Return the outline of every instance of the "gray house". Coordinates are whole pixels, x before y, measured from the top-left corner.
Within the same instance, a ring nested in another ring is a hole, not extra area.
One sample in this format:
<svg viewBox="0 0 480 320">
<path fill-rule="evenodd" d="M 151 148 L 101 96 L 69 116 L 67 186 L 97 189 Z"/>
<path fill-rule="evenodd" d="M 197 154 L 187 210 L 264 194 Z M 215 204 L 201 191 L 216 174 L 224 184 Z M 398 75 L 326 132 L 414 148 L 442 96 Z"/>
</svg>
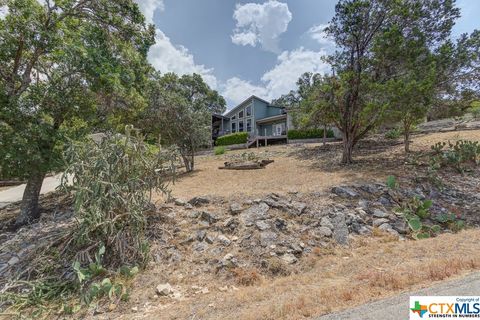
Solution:
<svg viewBox="0 0 480 320">
<path fill-rule="evenodd" d="M 231 110 L 223 115 L 212 115 L 212 139 L 215 140 L 219 137 L 228 134 L 239 132 L 247 132 L 249 135 L 249 145 L 255 143 L 261 139 L 261 142 L 269 141 L 287 140 L 287 133 L 288 129 L 292 129 L 290 120 L 287 113 L 284 108 L 272 105 L 268 102 L 255 96 L 252 96 L 247 99 Z"/>
</svg>

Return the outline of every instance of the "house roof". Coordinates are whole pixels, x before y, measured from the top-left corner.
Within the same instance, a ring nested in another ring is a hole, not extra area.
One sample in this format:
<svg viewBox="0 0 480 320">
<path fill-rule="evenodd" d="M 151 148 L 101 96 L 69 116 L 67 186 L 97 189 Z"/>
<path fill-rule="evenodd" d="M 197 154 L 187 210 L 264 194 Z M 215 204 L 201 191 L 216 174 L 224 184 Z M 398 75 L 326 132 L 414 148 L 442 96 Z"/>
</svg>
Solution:
<svg viewBox="0 0 480 320">
<path fill-rule="evenodd" d="M 258 123 L 264 123 L 272 121 L 279 120 L 286 118 L 288 116 L 285 114 L 279 114 L 281 115 L 277 115 L 264 118 L 261 119 L 256 121 Z"/>
<path fill-rule="evenodd" d="M 229 111 L 224 114 L 224 116 L 228 117 L 235 111 L 240 107 L 241 107 L 251 100 L 255 99 L 265 103 L 269 106 L 276 107 L 269 104 L 271 103 L 254 95 L 252 95 L 246 99 L 242 102 Z"/>
</svg>

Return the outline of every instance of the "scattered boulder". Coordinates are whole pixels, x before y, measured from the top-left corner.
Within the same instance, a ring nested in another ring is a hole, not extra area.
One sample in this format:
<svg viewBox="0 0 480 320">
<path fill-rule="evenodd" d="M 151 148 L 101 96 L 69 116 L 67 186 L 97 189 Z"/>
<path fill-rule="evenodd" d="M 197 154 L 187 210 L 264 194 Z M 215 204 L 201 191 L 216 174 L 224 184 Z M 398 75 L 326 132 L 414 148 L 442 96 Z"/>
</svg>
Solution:
<svg viewBox="0 0 480 320">
<path fill-rule="evenodd" d="M 279 236 L 275 233 L 270 231 L 264 231 L 260 233 L 260 244 L 262 247 L 266 247 L 271 245 L 274 244 L 274 243 L 278 237 Z"/>
<path fill-rule="evenodd" d="M 299 215 L 303 214 L 307 206 L 305 203 L 297 202 L 298 201 L 293 201 L 291 204 L 292 207 L 295 214 Z"/>
<path fill-rule="evenodd" d="M 242 212 L 243 208 L 241 204 L 235 202 L 230 204 L 230 212 L 232 215 L 236 215 Z"/>
<path fill-rule="evenodd" d="M 345 220 L 345 216 L 342 214 L 338 214 L 340 215 L 335 216 L 332 222 L 334 226 L 333 235 L 334 240 L 339 244 L 343 245 L 347 245 L 348 243 L 348 238 L 349 234 L 347 225 Z"/>
<path fill-rule="evenodd" d="M 258 229 L 262 231 L 266 230 L 270 228 L 270 225 L 264 221 L 262 220 L 258 220 L 260 221 L 256 221 L 255 224 Z"/>
<path fill-rule="evenodd" d="M 359 194 L 357 192 L 350 188 L 345 186 L 336 186 L 331 189 L 331 192 L 341 197 L 350 198 L 355 198 L 359 197 Z"/>
<path fill-rule="evenodd" d="M 289 264 L 293 264 L 297 262 L 298 260 L 293 254 L 287 253 L 288 254 L 284 254 L 281 258 L 285 263 Z"/>
<path fill-rule="evenodd" d="M 327 227 L 322 226 L 318 228 L 316 232 L 319 236 L 324 237 L 331 237 L 332 235 L 332 231 L 331 229 Z"/>
<path fill-rule="evenodd" d="M 333 230 L 334 227 L 331 221 L 328 217 L 322 217 L 320 223 L 321 226 L 324 227 L 329 228 L 327 229 Z"/>
<path fill-rule="evenodd" d="M 251 226 L 258 220 L 263 220 L 268 218 L 268 212 L 270 208 L 266 203 L 262 202 L 260 202 L 260 203 L 252 205 L 251 207 L 242 213 L 242 217 L 243 223 L 247 226 Z"/>
<path fill-rule="evenodd" d="M 188 203 L 194 206 L 199 206 L 203 205 L 211 203 L 210 202 L 210 201 L 207 197 L 197 196 L 188 201 Z"/>
<path fill-rule="evenodd" d="M 380 219 L 375 219 L 372 224 L 373 224 L 374 227 L 379 227 L 381 225 L 389 222 L 389 220 L 384 218 L 378 218 Z"/>
<path fill-rule="evenodd" d="M 174 201 L 175 205 L 180 206 L 184 206 L 188 203 L 187 202 L 181 199 L 175 199 Z"/>
<path fill-rule="evenodd" d="M 199 218 L 204 221 L 209 222 L 207 223 L 212 224 L 218 221 L 219 219 L 213 214 L 206 211 L 202 211 L 200 214 Z"/>
<path fill-rule="evenodd" d="M 163 283 L 165 284 L 161 284 L 157 285 L 156 290 L 157 294 L 161 296 L 166 296 L 170 295 L 173 291 L 173 290 L 172 286 L 168 283 Z"/>
<path fill-rule="evenodd" d="M 197 230 L 197 231 L 195 236 L 197 241 L 202 241 L 204 240 L 206 236 L 206 232 L 203 230 Z"/>
<path fill-rule="evenodd" d="M 218 234 L 217 239 L 221 244 L 225 246 L 229 246 L 231 244 L 231 240 L 229 238 L 224 235 L 219 235 Z"/>
<path fill-rule="evenodd" d="M 374 209 L 373 214 L 374 217 L 379 218 L 385 218 L 389 216 L 389 214 L 379 209 Z"/>
</svg>

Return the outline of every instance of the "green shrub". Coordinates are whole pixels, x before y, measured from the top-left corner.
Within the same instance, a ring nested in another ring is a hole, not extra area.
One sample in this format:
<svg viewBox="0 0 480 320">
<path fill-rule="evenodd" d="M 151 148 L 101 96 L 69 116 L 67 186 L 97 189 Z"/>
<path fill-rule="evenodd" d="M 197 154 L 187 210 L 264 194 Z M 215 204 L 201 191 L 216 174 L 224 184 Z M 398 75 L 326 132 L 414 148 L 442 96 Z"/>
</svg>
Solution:
<svg viewBox="0 0 480 320">
<path fill-rule="evenodd" d="M 475 106 L 471 108 L 471 112 L 473 116 L 475 119 L 479 119 L 480 117 L 480 105 L 476 106 Z"/>
<path fill-rule="evenodd" d="M 226 152 L 226 148 L 223 146 L 217 146 L 216 148 L 215 146 L 214 153 L 216 155 L 221 155 L 225 153 Z"/>
<path fill-rule="evenodd" d="M 216 144 L 218 146 L 224 146 L 238 144 L 246 143 L 248 139 L 248 133 L 246 132 L 236 132 L 238 133 L 234 133 L 227 135 L 222 136 L 218 138 L 217 137 Z"/>
<path fill-rule="evenodd" d="M 389 130 L 385 133 L 385 138 L 388 139 L 394 140 L 399 138 L 400 137 L 402 133 L 401 132 L 398 128 L 394 128 Z"/>
<path fill-rule="evenodd" d="M 431 147 L 434 152 L 434 155 L 431 159 L 431 167 L 437 169 L 441 167 L 449 166 L 453 167 L 462 173 L 469 170 L 469 166 L 476 166 L 480 165 L 480 144 L 478 141 L 458 140 L 455 144 L 442 142 L 437 143 Z"/>
<path fill-rule="evenodd" d="M 288 139 L 294 140 L 297 139 L 306 139 L 323 138 L 324 134 L 324 130 L 322 129 L 303 129 L 295 130 L 297 129 L 295 129 L 288 130 L 288 134 L 287 132 Z M 333 130 L 329 129 L 328 129 L 326 134 L 327 138 L 333 138 L 334 134 Z"/>
</svg>

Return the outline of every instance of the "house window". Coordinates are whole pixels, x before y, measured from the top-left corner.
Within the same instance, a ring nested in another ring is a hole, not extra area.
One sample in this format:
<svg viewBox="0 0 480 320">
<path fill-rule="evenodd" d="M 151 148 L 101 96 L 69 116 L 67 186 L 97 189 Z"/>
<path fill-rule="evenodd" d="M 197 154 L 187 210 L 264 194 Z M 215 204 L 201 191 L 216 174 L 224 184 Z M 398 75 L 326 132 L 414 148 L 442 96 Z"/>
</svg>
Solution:
<svg viewBox="0 0 480 320">
<path fill-rule="evenodd" d="M 233 115 L 231 118 L 232 121 L 236 119 L 236 115 Z"/>
<path fill-rule="evenodd" d="M 238 131 L 241 132 L 245 131 L 244 130 L 244 123 L 243 121 L 239 121 L 239 127 Z"/>
<path fill-rule="evenodd" d="M 248 117 L 252 115 L 252 107 L 250 106 L 249 105 L 246 109 L 246 116 Z"/>
<path fill-rule="evenodd" d="M 231 129 L 232 133 L 235 133 L 236 131 L 236 124 L 237 123 L 233 122 L 231 124 Z"/>
<path fill-rule="evenodd" d="M 247 132 L 251 132 L 252 130 L 252 121 L 251 119 L 247 119 L 246 122 L 246 130 Z"/>
<path fill-rule="evenodd" d="M 244 116 L 244 112 L 242 109 L 238 114 L 239 119 L 243 118 Z"/>
</svg>

